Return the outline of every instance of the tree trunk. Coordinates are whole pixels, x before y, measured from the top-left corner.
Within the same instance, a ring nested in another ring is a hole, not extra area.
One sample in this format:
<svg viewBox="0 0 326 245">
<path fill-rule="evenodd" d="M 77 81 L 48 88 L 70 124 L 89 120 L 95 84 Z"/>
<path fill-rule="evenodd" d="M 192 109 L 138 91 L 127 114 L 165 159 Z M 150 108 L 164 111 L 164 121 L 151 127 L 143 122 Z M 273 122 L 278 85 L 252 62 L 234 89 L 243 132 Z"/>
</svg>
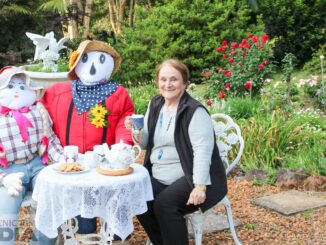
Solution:
<svg viewBox="0 0 326 245">
<path fill-rule="evenodd" d="M 113 30 L 116 35 L 121 35 L 122 33 L 122 26 L 124 14 L 125 4 L 126 4 L 126 0 L 108 0 L 109 8 L 109 12 L 110 22 Z"/>
<path fill-rule="evenodd" d="M 92 11 L 93 0 L 86 0 L 84 15 L 84 21 L 83 26 L 84 24 L 84 30 L 83 37 L 87 37 L 90 36 L 90 19 Z"/>
<path fill-rule="evenodd" d="M 69 35 L 71 39 L 77 38 L 79 37 L 78 22 L 78 9 L 77 0 L 70 0 L 70 10 L 68 12 L 69 17 L 69 21 L 68 32 L 71 34 Z"/>
<path fill-rule="evenodd" d="M 114 33 L 117 33 L 116 22 L 116 15 L 115 17 L 116 11 L 113 9 L 115 8 L 115 4 L 113 0 L 108 0 L 109 8 L 109 16 L 112 29 Z"/>
<path fill-rule="evenodd" d="M 129 27 L 133 27 L 134 25 L 134 14 L 135 4 L 136 0 L 130 0 L 130 4 L 129 17 Z"/>
</svg>

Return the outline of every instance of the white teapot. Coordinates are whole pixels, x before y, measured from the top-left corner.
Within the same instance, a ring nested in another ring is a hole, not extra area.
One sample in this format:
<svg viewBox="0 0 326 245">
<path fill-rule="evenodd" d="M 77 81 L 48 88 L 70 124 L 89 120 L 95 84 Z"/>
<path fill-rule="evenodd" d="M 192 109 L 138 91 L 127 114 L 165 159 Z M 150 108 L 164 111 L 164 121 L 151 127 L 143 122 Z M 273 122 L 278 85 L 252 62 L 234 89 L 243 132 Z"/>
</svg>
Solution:
<svg viewBox="0 0 326 245">
<path fill-rule="evenodd" d="M 120 142 L 111 146 L 111 151 L 107 148 L 105 151 L 105 157 L 108 159 L 110 166 L 111 169 L 126 169 L 137 159 L 138 159 L 141 153 L 141 148 L 137 145 L 132 146 L 124 143 L 122 139 Z M 136 156 L 134 148 L 138 150 L 138 154 Z"/>
</svg>

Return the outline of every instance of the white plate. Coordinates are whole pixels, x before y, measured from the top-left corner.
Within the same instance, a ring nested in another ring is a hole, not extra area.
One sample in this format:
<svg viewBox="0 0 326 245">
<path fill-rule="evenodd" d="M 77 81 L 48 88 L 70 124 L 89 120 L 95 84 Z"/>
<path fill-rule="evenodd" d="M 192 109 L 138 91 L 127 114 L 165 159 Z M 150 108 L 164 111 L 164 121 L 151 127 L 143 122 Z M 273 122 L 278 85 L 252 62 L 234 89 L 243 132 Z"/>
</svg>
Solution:
<svg viewBox="0 0 326 245">
<path fill-rule="evenodd" d="M 61 171 L 58 169 L 60 164 L 62 163 L 57 163 L 59 164 L 55 164 L 52 169 L 56 172 L 62 174 L 77 174 L 84 173 L 90 170 L 90 168 L 86 166 L 82 165 L 83 169 L 84 170 L 72 172 L 67 172 Z"/>
</svg>

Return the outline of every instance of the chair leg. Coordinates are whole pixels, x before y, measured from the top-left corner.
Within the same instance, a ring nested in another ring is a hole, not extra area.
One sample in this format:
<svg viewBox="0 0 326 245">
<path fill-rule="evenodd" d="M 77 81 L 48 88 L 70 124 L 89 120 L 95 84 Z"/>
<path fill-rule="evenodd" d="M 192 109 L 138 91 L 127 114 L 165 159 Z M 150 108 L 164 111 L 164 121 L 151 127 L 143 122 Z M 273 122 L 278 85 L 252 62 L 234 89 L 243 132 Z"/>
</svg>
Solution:
<svg viewBox="0 0 326 245">
<path fill-rule="evenodd" d="M 203 232 L 202 228 L 204 220 L 204 216 L 201 212 L 197 211 L 193 213 L 188 215 L 189 219 L 193 229 L 195 241 L 195 245 L 201 245 L 202 243 L 202 238 Z"/>
<path fill-rule="evenodd" d="M 227 217 L 231 233 L 233 238 L 236 245 L 241 245 L 241 243 L 238 238 L 235 230 L 233 218 L 231 206 L 229 201 L 226 195 L 220 202 L 219 204 L 223 204 L 227 212 Z"/>
<path fill-rule="evenodd" d="M 153 245 L 150 240 L 151 239 L 147 239 L 146 244 L 147 245 Z"/>
</svg>

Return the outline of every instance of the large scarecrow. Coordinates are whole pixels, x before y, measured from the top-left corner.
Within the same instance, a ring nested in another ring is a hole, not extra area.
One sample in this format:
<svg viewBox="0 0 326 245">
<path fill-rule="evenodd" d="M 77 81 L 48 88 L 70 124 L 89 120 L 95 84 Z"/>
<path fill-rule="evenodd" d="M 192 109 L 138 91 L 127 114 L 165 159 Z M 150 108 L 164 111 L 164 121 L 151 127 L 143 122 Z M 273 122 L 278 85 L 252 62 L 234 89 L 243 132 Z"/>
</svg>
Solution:
<svg viewBox="0 0 326 245">
<path fill-rule="evenodd" d="M 123 140 L 126 144 L 133 144 L 130 132 L 125 128 L 124 123 L 125 117 L 134 113 L 134 106 L 125 88 L 110 80 L 110 77 L 118 70 L 121 60 L 120 56 L 115 49 L 103 42 L 86 40 L 81 43 L 76 51 L 72 53 L 69 64 L 70 68 L 68 76 L 72 82 L 60 83 L 55 84 L 47 89 L 43 98 L 43 103 L 49 112 L 52 119 L 55 133 L 57 134 L 63 146 L 68 145 L 77 145 L 80 153 L 92 150 L 94 145 L 106 143 L 110 146 Z M 79 233 L 86 233 L 93 232 L 95 225 L 95 219 L 85 224 L 85 219 L 79 219 Z"/>
</svg>

